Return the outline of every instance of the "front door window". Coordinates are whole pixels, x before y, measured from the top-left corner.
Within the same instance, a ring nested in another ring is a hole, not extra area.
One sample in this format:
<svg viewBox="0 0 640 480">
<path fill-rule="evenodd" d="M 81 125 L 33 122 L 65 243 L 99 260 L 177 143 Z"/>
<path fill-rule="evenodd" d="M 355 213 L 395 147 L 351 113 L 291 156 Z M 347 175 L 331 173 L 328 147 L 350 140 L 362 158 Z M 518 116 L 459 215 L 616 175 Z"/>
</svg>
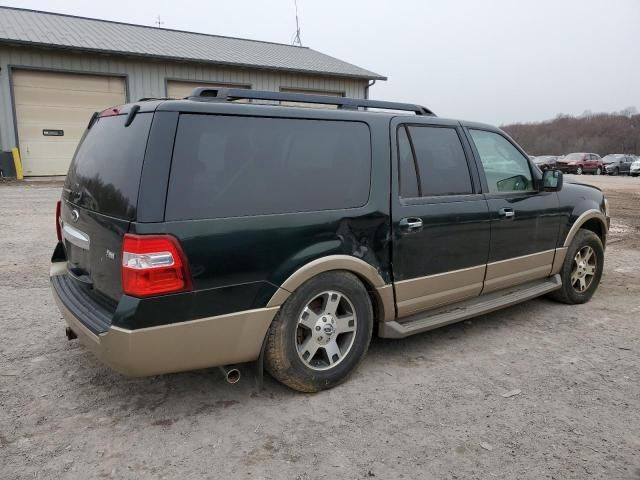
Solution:
<svg viewBox="0 0 640 480">
<path fill-rule="evenodd" d="M 528 160 L 508 141 L 502 136 L 496 133 L 482 130 L 469 130 L 481 160 L 486 177 L 490 193 L 500 193 L 534 191 L 534 185 Z"/>
</svg>

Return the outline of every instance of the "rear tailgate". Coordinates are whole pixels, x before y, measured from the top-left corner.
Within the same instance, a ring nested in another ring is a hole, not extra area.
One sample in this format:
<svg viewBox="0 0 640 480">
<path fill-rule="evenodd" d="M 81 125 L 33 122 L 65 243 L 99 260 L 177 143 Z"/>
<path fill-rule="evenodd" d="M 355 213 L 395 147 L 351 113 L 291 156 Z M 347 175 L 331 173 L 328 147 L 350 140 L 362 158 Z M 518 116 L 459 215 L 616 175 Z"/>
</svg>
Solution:
<svg viewBox="0 0 640 480">
<path fill-rule="evenodd" d="M 126 115 L 100 116 L 85 134 L 71 164 L 63 190 L 61 213 L 62 235 L 67 257 L 68 272 L 75 282 L 85 286 L 94 294 L 103 295 L 117 302 L 122 294 L 121 275 L 121 252 L 123 236 L 128 231 L 130 223 L 136 219 L 137 201 L 144 156 L 153 113 L 138 113 L 131 124 L 125 127 Z"/>
</svg>

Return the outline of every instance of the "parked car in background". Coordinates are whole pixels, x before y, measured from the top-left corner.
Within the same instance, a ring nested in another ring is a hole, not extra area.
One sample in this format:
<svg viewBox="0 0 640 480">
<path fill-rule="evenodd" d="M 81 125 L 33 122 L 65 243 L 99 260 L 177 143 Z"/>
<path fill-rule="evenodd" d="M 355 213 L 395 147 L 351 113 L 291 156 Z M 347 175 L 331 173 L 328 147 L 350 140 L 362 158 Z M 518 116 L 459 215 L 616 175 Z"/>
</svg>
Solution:
<svg viewBox="0 0 640 480">
<path fill-rule="evenodd" d="M 543 171 L 548 169 L 555 168 L 557 162 L 558 156 L 545 155 L 543 156 L 538 156 L 533 159 L 534 163 Z"/>
<path fill-rule="evenodd" d="M 631 155 L 621 154 L 610 154 L 605 156 L 602 160 L 604 167 L 604 172 L 610 175 L 629 174 L 631 165 L 635 159 Z"/>
<path fill-rule="evenodd" d="M 630 174 L 631 176 L 636 177 L 640 175 L 640 159 L 634 161 L 631 165 L 630 170 Z"/>
<path fill-rule="evenodd" d="M 560 160 L 557 160 L 556 169 L 566 173 L 574 173 L 580 175 L 584 173 L 590 173 L 598 175 L 602 174 L 604 170 L 604 166 L 601 158 L 598 154 L 590 153 L 570 153 Z"/>
</svg>

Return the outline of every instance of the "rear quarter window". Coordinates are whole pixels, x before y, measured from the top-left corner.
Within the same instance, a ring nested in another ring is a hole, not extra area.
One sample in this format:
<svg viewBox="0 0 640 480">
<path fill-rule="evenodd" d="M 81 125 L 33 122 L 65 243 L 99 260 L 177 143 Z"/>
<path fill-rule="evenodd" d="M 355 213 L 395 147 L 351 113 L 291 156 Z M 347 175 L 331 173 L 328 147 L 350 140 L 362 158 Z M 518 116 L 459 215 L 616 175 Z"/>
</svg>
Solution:
<svg viewBox="0 0 640 480">
<path fill-rule="evenodd" d="M 359 122 L 184 114 L 180 118 L 176 138 L 167 199 L 166 220 L 218 218 L 352 208 L 366 205 L 369 196 L 371 167 L 370 131 L 366 124 Z"/>
<path fill-rule="evenodd" d="M 69 169 L 65 182 L 65 198 L 78 206 L 107 215 L 127 219 L 135 219 L 140 180 L 145 151 L 153 113 L 139 113 L 129 127 L 124 127 L 127 115 L 110 116 L 98 118 L 90 130 L 86 132 L 77 149 Z"/>
</svg>

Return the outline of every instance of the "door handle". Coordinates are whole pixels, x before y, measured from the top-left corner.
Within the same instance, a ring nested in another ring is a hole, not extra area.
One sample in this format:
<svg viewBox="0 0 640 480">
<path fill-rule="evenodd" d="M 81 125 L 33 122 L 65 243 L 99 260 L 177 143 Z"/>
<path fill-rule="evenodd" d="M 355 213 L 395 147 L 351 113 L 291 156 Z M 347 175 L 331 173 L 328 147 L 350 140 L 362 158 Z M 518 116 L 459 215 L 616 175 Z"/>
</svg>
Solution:
<svg viewBox="0 0 640 480">
<path fill-rule="evenodd" d="M 399 225 L 402 230 L 408 232 L 415 232 L 421 230 L 423 226 L 423 222 L 421 218 L 415 217 L 407 217 L 409 218 L 404 218 L 400 220 Z"/>
<path fill-rule="evenodd" d="M 498 213 L 500 217 L 507 219 L 511 219 L 515 217 L 515 211 L 511 208 L 505 208 L 507 207 L 499 209 Z"/>
</svg>

